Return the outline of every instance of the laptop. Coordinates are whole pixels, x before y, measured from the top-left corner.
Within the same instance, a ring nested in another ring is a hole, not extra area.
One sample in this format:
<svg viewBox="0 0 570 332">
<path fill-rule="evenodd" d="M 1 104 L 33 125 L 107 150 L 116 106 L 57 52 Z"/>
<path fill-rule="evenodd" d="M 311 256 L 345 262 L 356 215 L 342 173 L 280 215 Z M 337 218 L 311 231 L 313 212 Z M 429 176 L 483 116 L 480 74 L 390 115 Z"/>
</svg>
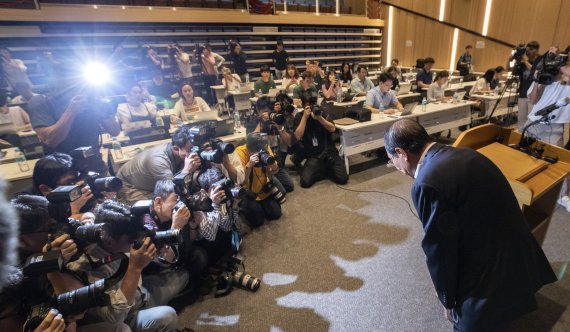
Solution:
<svg viewBox="0 0 570 332">
<path fill-rule="evenodd" d="M 218 120 L 216 124 L 216 137 L 226 136 L 229 135 L 233 135 L 234 133 L 234 126 L 235 124 L 233 119 L 227 119 L 225 120 Z"/>
<path fill-rule="evenodd" d="M 216 110 L 201 112 L 194 112 L 187 116 L 189 120 L 191 115 L 192 119 L 192 120 L 187 122 L 193 123 L 192 122 L 204 121 L 213 120 L 217 120 L 218 118 L 218 113 Z"/>
<path fill-rule="evenodd" d="M 268 96 L 272 98 L 275 98 L 280 91 L 280 89 L 269 89 Z"/>
<path fill-rule="evenodd" d="M 400 116 L 404 116 L 412 114 L 415 107 L 418 103 L 419 102 L 411 102 L 413 103 L 409 103 L 404 106 L 404 110 L 398 115 Z"/>
<path fill-rule="evenodd" d="M 239 91 L 242 92 L 249 92 L 253 90 L 253 84 L 247 83 L 240 83 Z"/>
<path fill-rule="evenodd" d="M 404 82 L 399 84 L 400 88 L 398 92 L 397 91 L 397 95 L 401 95 L 410 93 L 411 89 L 411 85 L 412 86 L 410 82 Z"/>
<path fill-rule="evenodd" d="M 457 92 L 458 100 L 460 101 L 464 99 L 466 92 L 464 89 L 463 91 L 459 91 Z"/>
</svg>

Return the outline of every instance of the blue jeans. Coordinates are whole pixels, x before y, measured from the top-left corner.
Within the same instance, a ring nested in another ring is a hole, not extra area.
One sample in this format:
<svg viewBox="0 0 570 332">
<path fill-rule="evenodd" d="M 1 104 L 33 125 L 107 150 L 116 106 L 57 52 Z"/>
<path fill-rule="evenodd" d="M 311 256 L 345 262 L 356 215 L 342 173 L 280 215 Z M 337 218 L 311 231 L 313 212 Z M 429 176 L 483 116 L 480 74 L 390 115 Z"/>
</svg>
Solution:
<svg viewBox="0 0 570 332">
<path fill-rule="evenodd" d="M 142 276 L 144 286 L 152 296 L 149 300 L 148 306 L 151 307 L 165 305 L 185 288 L 189 280 L 189 272 L 184 269 L 178 269 L 176 270 L 168 270 L 164 272 L 156 273 Z"/>
<path fill-rule="evenodd" d="M 177 315 L 175 310 L 168 306 L 159 306 L 141 310 L 134 313 L 134 316 L 129 320 L 129 325 L 133 331 L 138 332 L 154 331 L 159 332 L 166 332 L 175 331 L 177 328 Z"/>
</svg>

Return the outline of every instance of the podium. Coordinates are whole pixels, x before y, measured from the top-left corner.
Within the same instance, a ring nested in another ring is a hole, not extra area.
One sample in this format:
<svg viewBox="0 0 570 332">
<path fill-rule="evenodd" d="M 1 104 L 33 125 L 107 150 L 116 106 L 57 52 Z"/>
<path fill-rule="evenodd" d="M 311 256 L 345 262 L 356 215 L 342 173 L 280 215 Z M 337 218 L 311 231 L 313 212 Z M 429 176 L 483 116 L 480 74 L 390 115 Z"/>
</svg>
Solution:
<svg viewBox="0 0 570 332">
<path fill-rule="evenodd" d="M 508 180 L 535 238 L 542 245 L 553 214 L 563 181 L 570 173 L 570 151 L 541 141 L 535 142 L 530 148 L 540 147 L 544 149 L 542 157 L 554 157 L 558 159 L 554 164 L 512 148 L 520 141 L 521 134 L 511 129 L 503 128 L 493 124 L 485 124 L 466 131 L 461 134 L 453 145 L 455 147 L 468 147 L 476 150 L 491 160 L 501 170 Z"/>
</svg>

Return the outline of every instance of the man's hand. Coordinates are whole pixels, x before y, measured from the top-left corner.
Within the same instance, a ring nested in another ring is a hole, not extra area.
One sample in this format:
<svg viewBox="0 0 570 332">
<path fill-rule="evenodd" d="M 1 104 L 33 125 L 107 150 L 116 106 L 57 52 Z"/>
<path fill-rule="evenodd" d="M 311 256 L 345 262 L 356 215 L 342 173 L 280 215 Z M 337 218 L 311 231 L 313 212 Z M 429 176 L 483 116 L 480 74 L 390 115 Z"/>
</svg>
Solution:
<svg viewBox="0 0 570 332">
<path fill-rule="evenodd" d="M 221 188 L 221 186 L 215 186 L 217 187 L 213 188 L 210 194 L 210 198 L 213 202 L 215 204 L 220 205 L 226 198 L 225 192 L 224 190 L 220 190 Z"/>
<path fill-rule="evenodd" d="M 130 252 L 130 257 L 129 261 L 130 265 L 138 271 L 142 271 L 156 256 L 157 250 L 153 243 L 151 241 L 150 237 L 146 237 L 142 245 L 139 249 L 135 249 L 131 247 Z"/>
<path fill-rule="evenodd" d="M 269 116 L 268 112 L 263 112 L 260 117 L 263 121 L 269 121 Z"/>
<path fill-rule="evenodd" d="M 191 152 L 185 159 L 184 172 L 190 173 L 194 173 L 201 165 L 201 160 L 198 154 L 194 152 Z"/>
<path fill-rule="evenodd" d="M 383 113 L 386 114 L 394 114 L 395 112 L 395 110 L 393 109 L 385 109 Z"/>
<path fill-rule="evenodd" d="M 310 106 L 305 106 L 303 114 L 303 116 L 306 120 L 311 114 L 312 116 L 312 111 Z"/>
<path fill-rule="evenodd" d="M 246 167 L 251 168 L 253 168 L 259 161 L 259 153 L 255 153 L 251 155 L 248 162 L 246 166 Z"/>
<path fill-rule="evenodd" d="M 40 324 L 33 332 L 63 332 L 65 329 L 65 323 L 63 318 L 61 314 L 57 312 L 58 311 L 52 308 Z"/>
<path fill-rule="evenodd" d="M 93 197 L 93 195 L 89 186 L 85 185 L 81 190 L 81 196 L 77 199 L 74 201 L 70 203 L 71 211 L 72 215 L 80 213 L 81 208 Z"/>
<path fill-rule="evenodd" d="M 172 224 L 171 229 L 182 229 L 188 222 L 191 216 L 191 214 L 187 206 L 183 206 L 173 213 L 172 218 Z"/>
<path fill-rule="evenodd" d="M 72 257 L 77 253 L 77 246 L 74 241 L 70 238 L 69 234 L 63 234 L 50 243 L 51 247 L 51 250 L 57 251 L 60 250 L 62 254 L 64 264 L 67 264 Z M 48 252 L 48 245 L 43 246 L 43 252 Z"/>
</svg>

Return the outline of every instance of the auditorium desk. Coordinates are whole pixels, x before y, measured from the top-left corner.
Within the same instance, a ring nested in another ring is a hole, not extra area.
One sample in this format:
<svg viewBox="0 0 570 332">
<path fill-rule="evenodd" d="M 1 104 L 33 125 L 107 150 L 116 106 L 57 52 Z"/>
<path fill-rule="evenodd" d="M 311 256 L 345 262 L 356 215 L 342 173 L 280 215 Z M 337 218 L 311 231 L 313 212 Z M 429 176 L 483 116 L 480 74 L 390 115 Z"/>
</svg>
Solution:
<svg viewBox="0 0 570 332">
<path fill-rule="evenodd" d="M 484 104 L 484 108 L 486 112 L 484 116 L 479 117 L 475 114 L 473 120 L 477 120 L 483 118 L 488 118 L 495 104 L 500 97 L 501 96 L 494 93 L 488 94 L 475 94 L 469 97 L 473 99 L 481 100 Z M 508 101 L 510 98 L 514 100 L 517 94 L 516 92 L 505 92 L 498 106 L 493 115 L 493 117 L 503 116 L 509 114 Z M 518 106 L 515 105 L 512 110 L 512 112 L 518 112 Z"/>
<path fill-rule="evenodd" d="M 354 155 L 379 148 L 384 146 L 384 134 L 387 128 L 393 123 L 402 118 L 411 118 L 423 125 L 429 134 L 435 133 L 471 123 L 471 114 L 470 109 L 474 102 L 470 101 L 463 101 L 457 104 L 449 103 L 431 103 L 426 106 L 426 112 L 421 112 L 421 105 L 416 106 L 412 114 L 402 117 L 394 117 L 383 114 L 372 114 L 371 121 L 363 122 L 350 125 L 336 125 L 340 132 L 341 136 L 341 149 L 340 154 L 344 159 L 347 173 L 349 173 L 349 162 L 348 157 Z"/>
</svg>

